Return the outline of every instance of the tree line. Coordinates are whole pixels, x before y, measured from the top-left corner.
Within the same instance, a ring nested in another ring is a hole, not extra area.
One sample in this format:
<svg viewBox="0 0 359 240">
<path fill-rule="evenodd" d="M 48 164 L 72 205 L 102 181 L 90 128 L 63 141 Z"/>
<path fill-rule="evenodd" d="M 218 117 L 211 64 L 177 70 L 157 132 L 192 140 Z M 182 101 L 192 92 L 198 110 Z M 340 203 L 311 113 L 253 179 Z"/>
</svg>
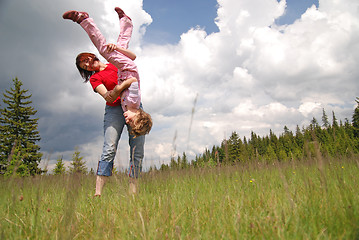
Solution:
<svg viewBox="0 0 359 240">
<path fill-rule="evenodd" d="M 255 133 L 251 132 L 250 138 L 242 137 L 241 139 L 235 130 L 228 139 L 224 139 L 219 146 L 214 146 L 210 149 L 206 149 L 202 154 L 196 156 L 194 160 L 189 161 L 185 152 L 176 158 L 172 158 L 169 164 L 162 164 L 159 170 L 176 169 L 183 169 L 191 166 L 195 167 L 214 166 L 225 164 L 232 164 L 250 162 L 259 162 L 269 164 L 277 161 L 281 162 L 315 158 L 318 148 L 322 157 L 338 157 L 343 156 L 350 157 L 359 153 L 359 99 L 357 96 L 356 100 L 357 106 L 354 110 L 351 123 L 348 119 L 338 121 L 333 111 L 331 124 L 324 108 L 320 125 L 316 118 L 313 118 L 309 126 L 301 128 L 297 125 L 294 133 L 285 126 L 282 134 L 278 136 L 271 131 L 265 136 L 259 136 Z"/>
</svg>

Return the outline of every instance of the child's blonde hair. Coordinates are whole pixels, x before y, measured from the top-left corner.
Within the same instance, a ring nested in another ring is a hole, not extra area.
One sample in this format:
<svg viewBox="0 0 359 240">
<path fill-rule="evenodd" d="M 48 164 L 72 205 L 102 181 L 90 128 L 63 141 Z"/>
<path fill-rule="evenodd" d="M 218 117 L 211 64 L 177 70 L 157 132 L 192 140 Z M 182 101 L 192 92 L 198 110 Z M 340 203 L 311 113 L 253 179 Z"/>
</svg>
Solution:
<svg viewBox="0 0 359 240">
<path fill-rule="evenodd" d="M 152 120 L 151 116 L 140 108 L 138 113 L 137 113 L 135 118 L 133 122 L 133 126 L 131 127 L 130 134 L 135 136 L 136 137 L 147 134 L 149 133 L 152 127 Z"/>
</svg>

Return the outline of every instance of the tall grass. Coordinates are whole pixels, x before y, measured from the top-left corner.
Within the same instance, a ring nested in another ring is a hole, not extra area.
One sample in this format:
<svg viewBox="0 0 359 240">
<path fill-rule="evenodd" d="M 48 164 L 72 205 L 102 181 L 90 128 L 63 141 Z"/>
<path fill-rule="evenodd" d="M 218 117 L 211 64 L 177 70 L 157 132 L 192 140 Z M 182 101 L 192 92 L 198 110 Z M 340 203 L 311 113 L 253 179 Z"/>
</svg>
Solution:
<svg viewBox="0 0 359 240">
<path fill-rule="evenodd" d="M 33 178 L 22 178 L 2 179 L 0 202 L 0 239 L 359 239 L 359 168 L 357 159 L 320 159 L 316 161 L 281 163 L 269 165 L 255 163 L 242 165 L 195 169 L 191 168 L 177 171 L 153 172 L 144 174 L 140 180 L 139 193 L 133 196 L 128 194 L 128 178 L 123 175 L 114 175 L 106 185 L 101 198 L 93 198 L 95 177 L 78 175 L 50 176 L 41 176 Z"/>
</svg>

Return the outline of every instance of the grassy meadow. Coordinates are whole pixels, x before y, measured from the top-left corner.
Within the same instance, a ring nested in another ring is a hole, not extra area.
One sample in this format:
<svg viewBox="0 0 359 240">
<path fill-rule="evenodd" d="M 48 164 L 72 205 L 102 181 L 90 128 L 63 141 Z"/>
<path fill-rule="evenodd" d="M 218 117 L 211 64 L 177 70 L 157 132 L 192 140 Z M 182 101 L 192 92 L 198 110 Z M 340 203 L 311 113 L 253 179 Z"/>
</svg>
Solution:
<svg viewBox="0 0 359 240">
<path fill-rule="evenodd" d="M 128 179 L 124 174 L 111 177 L 105 188 L 101 198 L 93 198 L 95 180 L 95 176 L 88 175 L 36 176 L 38 177 L 1 179 L 0 212 L 0 239 L 359 239 L 359 158 L 349 159 L 324 159 L 266 165 L 261 163 L 241 164 L 233 166 L 221 166 L 210 168 L 191 168 L 174 171 L 157 171 L 143 174 L 140 180 L 139 193 L 133 196 L 128 194 Z"/>
</svg>

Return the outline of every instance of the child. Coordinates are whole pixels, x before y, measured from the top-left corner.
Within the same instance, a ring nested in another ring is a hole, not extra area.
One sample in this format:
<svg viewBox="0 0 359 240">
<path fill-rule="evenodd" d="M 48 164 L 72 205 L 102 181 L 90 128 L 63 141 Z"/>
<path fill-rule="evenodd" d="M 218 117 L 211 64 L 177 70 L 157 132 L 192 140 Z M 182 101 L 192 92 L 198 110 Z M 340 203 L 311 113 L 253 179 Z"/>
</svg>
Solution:
<svg viewBox="0 0 359 240">
<path fill-rule="evenodd" d="M 152 120 L 150 115 L 142 110 L 140 106 L 141 99 L 140 88 L 140 80 L 136 64 L 133 61 L 133 53 L 127 50 L 132 33 L 132 20 L 125 14 L 121 8 L 117 7 L 115 8 L 120 20 L 120 33 L 117 41 L 117 45 L 113 44 L 106 44 L 106 40 L 97 27 L 93 20 L 86 12 L 68 11 L 63 14 L 63 18 L 72 20 L 80 24 L 87 33 L 99 52 L 105 59 L 118 68 L 118 85 L 112 90 L 106 93 L 105 99 L 114 102 L 121 94 L 121 105 L 123 109 L 127 124 L 129 124 L 131 128 L 131 134 L 138 136 L 148 134 L 152 126 Z M 92 70 L 96 71 L 96 65 L 99 60 L 89 59 L 81 59 L 77 67 L 88 71 Z"/>
</svg>

